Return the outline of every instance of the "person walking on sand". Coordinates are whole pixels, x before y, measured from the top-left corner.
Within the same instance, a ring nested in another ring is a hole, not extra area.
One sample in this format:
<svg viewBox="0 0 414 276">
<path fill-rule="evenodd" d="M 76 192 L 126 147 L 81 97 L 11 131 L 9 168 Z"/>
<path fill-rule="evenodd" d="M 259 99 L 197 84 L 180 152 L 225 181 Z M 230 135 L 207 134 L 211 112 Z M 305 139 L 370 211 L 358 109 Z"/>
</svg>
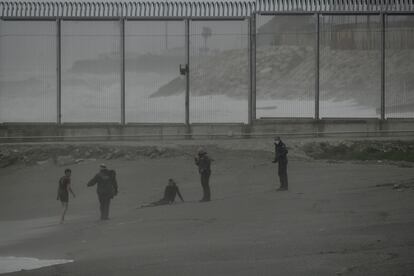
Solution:
<svg viewBox="0 0 414 276">
<path fill-rule="evenodd" d="M 286 146 L 279 137 L 274 138 L 275 152 L 275 157 L 273 161 L 271 162 L 276 163 L 278 163 L 278 174 L 280 182 L 280 187 L 276 190 L 279 191 L 284 191 L 288 190 L 288 181 L 287 168 L 288 160 L 287 158 L 288 150 Z"/>
<path fill-rule="evenodd" d="M 100 170 L 87 184 L 88 187 L 93 186 L 97 183 L 97 193 L 100 205 L 100 220 L 109 220 L 109 214 L 110 202 L 113 197 L 117 194 L 118 188 L 114 172 L 109 171 L 104 163 L 100 165 Z"/>
<path fill-rule="evenodd" d="M 72 189 L 71 186 L 71 169 L 65 169 L 64 173 L 65 175 L 60 178 L 59 181 L 58 189 L 57 194 L 57 200 L 60 200 L 63 208 L 60 223 L 62 224 L 64 221 L 66 213 L 68 209 L 69 195 L 69 191 L 72 195 L 74 199 L 75 198 L 75 194 Z"/>
<path fill-rule="evenodd" d="M 202 202 L 206 202 L 211 200 L 211 195 L 209 183 L 209 179 L 211 174 L 211 160 L 204 149 L 200 148 L 198 151 L 198 155 L 194 158 L 195 163 L 198 167 L 199 172 L 201 181 L 201 183 L 203 190 L 203 198 L 199 201 Z"/>
<path fill-rule="evenodd" d="M 164 193 L 164 197 L 161 199 L 157 201 L 147 204 L 140 206 L 141 208 L 146 207 L 151 207 L 155 206 L 171 204 L 174 203 L 176 196 L 178 195 L 182 202 L 184 202 L 184 200 L 175 181 L 174 180 L 170 178 L 166 187 L 165 188 Z"/>
</svg>

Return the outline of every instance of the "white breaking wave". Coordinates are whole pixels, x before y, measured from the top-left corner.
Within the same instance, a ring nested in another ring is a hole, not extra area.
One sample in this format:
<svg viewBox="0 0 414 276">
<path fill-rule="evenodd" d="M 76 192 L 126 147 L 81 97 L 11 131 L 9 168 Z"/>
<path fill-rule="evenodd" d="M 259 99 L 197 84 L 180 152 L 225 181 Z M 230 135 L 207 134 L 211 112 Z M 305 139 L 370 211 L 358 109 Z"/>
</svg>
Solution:
<svg viewBox="0 0 414 276">
<path fill-rule="evenodd" d="M 72 260 L 61 259 L 49 260 L 42 260 L 34 258 L 22 257 L 17 257 L 9 256 L 7 257 L 0 257 L 0 274 L 4 273 L 8 273 L 23 270 L 28 270 L 37 269 L 43 267 L 55 265 L 69 263 L 74 261 Z"/>
</svg>

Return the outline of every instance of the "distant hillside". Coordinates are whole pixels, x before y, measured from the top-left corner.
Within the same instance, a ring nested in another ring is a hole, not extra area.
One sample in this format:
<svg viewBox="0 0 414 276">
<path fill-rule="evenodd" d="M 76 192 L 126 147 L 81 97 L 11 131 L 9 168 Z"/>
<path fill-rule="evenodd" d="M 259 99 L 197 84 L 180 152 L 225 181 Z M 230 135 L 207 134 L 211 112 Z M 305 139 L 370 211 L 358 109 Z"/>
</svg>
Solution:
<svg viewBox="0 0 414 276">
<path fill-rule="evenodd" d="M 271 20 L 258 29 L 256 56 L 256 83 L 258 99 L 304 99 L 308 98 L 313 99 L 315 83 L 315 61 L 314 38 L 313 34 L 314 26 L 309 17 L 298 17 L 293 21 L 288 17 L 280 17 L 277 21 Z M 366 106 L 378 106 L 380 99 L 380 50 L 345 50 L 340 47 L 327 48 L 324 44 L 320 53 L 320 91 L 321 99 L 338 101 L 351 100 Z M 195 58 L 191 60 L 190 82 L 192 95 L 225 95 L 235 98 L 246 97 L 245 93 L 248 88 L 248 66 L 246 49 L 217 52 L 209 56 Z M 386 56 L 386 88 L 389 96 L 398 91 L 406 91 L 405 99 L 408 105 L 414 105 L 414 66 L 412 62 L 414 55 L 414 49 L 391 49 Z M 183 93 L 184 79 L 176 78 L 151 95 L 154 97 L 167 96 Z M 290 36 L 284 36 L 280 33 L 287 34 L 298 33 L 310 35 Z M 335 38 L 335 43 L 328 46 L 337 45 L 339 38 Z"/>
<path fill-rule="evenodd" d="M 256 60 L 256 83 L 258 99 L 314 99 L 315 76 L 314 27 L 311 17 L 302 17 L 278 17 L 277 21 L 272 19 L 258 29 Z M 378 106 L 380 95 L 380 54 L 378 50 L 346 50 L 334 47 L 332 48 L 321 48 L 320 57 L 320 91 L 321 99 L 342 101 L 351 100 L 366 106 Z M 225 95 L 232 98 L 247 97 L 249 81 L 248 55 L 246 49 L 236 49 L 223 51 L 215 50 L 208 51 L 203 55 L 190 56 L 190 75 L 191 95 Z M 178 66 L 184 63 L 184 48 L 170 48 L 158 54 L 142 54 L 127 52 L 125 67 L 127 72 L 151 73 L 162 76 L 176 72 L 177 76 L 156 91 L 148 91 L 152 97 L 165 97 L 184 93 L 185 78 L 178 76 Z M 119 83 L 119 76 L 121 63 L 119 53 L 103 54 L 93 58 L 76 61 L 71 68 L 62 73 L 62 85 L 70 87 L 75 86 L 79 89 L 96 90 L 102 85 L 109 87 L 115 82 Z M 396 103 L 386 102 L 391 106 L 402 102 L 410 108 L 414 103 L 414 48 L 409 49 L 393 49 L 386 57 L 386 87 L 388 95 L 398 92 L 397 96 L 404 93 L 403 98 L 395 97 Z M 44 91 L 44 81 L 30 79 L 26 81 L 3 81 L 0 85 L 11 91 L 10 95 L 18 95 L 19 92 L 32 90 Z M 291 35 L 296 33 L 309 34 L 297 36 Z M 55 83 L 50 85 L 52 90 Z"/>
<path fill-rule="evenodd" d="M 343 100 L 352 99 L 362 104 L 377 106 L 377 102 L 372 102 L 375 97 L 379 102 L 380 93 L 380 72 L 379 53 L 372 51 L 357 51 L 327 50 L 321 52 L 320 73 L 320 83 L 321 95 L 324 99 Z M 303 98 L 313 94 L 315 82 L 315 65 L 313 48 L 302 46 L 269 46 L 258 48 L 256 56 L 257 60 L 257 98 L 277 98 L 288 99 Z M 192 95 L 225 95 L 236 98 L 242 97 L 247 90 L 248 80 L 248 72 L 247 59 L 245 50 L 223 51 L 215 56 L 206 57 L 191 65 L 190 79 Z M 413 51 L 401 50 L 388 57 L 387 62 L 387 91 L 414 91 L 414 66 L 404 58 L 413 55 Z M 162 87 L 152 95 L 153 97 L 168 96 L 183 93 L 184 79 L 176 78 Z M 408 93 L 407 100 L 414 102 L 414 93 Z"/>
</svg>

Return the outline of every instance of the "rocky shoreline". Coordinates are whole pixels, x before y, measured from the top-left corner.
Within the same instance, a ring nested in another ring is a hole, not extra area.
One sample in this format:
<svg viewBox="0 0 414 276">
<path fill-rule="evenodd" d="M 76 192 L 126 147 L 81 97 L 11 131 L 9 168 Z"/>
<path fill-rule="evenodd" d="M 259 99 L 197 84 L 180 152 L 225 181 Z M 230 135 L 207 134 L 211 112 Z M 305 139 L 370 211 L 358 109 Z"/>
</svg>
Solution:
<svg viewBox="0 0 414 276">
<path fill-rule="evenodd" d="M 101 144 L 4 144 L 0 146 L 0 169 L 14 165 L 20 164 L 28 166 L 37 165 L 54 164 L 58 166 L 64 166 L 84 162 L 98 160 L 110 160 L 119 159 L 128 161 L 143 158 L 164 158 L 180 156 L 191 156 L 197 149 L 200 145 L 139 145 L 135 146 L 131 145 L 113 144 L 109 145 Z M 366 162 L 374 161 L 379 163 L 384 162 L 401 166 L 410 167 L 414 167 L 414 140 L 371 140 L 367 141 L 359 140 L 325 140 L 323 141 L 292 141 L 288 144 L 291 158 L 305 160 L 351 161 Z M 269 144 L 266 148 L 262 147 L 260 149 L 254 146 L 250 148 L 246 143 L 237 148 L 224 146 L 224 149 L 231 150 L 273 151 L 273 147 Z M 217 145 L 209 145 L 209 148 L 220 148 L 219 142 Z"/>
</svg>

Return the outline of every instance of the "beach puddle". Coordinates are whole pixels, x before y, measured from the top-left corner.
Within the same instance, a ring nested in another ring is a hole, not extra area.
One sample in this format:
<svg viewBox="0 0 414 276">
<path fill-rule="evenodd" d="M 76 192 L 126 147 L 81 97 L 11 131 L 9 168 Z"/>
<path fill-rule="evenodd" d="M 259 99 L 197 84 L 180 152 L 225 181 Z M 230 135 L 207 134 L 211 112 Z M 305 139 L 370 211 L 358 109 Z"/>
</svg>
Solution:
<svg viewBox="0 0 414 276">
<path fill-rule="evenodd" d="M 0 257 L 0 274 L 4 273 L 8 273 L 23 270 L 30 270 L 53 265 L 62 264 L 73 262 L 73 260 L 58 259 L 52 260 L 42 260 L 34 258 L 20 257 L 13 257 Z"/>
</svg>

